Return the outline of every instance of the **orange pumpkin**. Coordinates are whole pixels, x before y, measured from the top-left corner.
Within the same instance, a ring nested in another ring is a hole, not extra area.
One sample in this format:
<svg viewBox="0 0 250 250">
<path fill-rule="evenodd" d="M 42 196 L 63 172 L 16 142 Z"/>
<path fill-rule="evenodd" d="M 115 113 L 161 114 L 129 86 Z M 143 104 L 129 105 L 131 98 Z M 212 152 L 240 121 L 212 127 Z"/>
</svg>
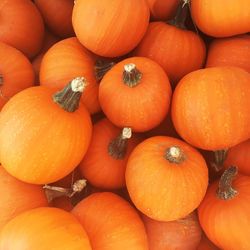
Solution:
<svg viewBox="0 0 250 250">
<path fill-rule="evenodd" d="M 206 195 L 198 209 L 199 221 L 207 237 L 217 246 L 221 249 L 239 250 L 240 249 L 250 249 L 250 243 L 248 239 L 250 234 L 250 230 L 249 226 L 250 222 L 249 204 L 250 200 L 250 176 L 237 175 L 237 167 L 229 167 L 223 174 L 219 182 L 217 181 L 212 184 L 208 189 Z"/>
<path fill-rule="evenodd" d="M 90 113 L 95 113 L 101 110 L 100 109 L 98 98 L 98 90 L 99 86 L 96 79 L 94 70 L 95 64 L 95 60 L 93 55 L 86 49 L 81 45 L 76 37 L 66 39 L 62 40 L 55 44 L 48 50 L 44 56 L 41 64 L 40 73 L 40 85 L 50 87 L 56 90 L 63 88 L 68 82 L 74 78 L 79 76 L 83 76 L 87 80 L 87 84 L 86 88 L 85 93 L 82 98 L 83 103 L 85 104 Z"/>
<path fill-rule="evenodd" d="M 129 203 L 117 195 L 109 192 L 105 192 L 101 193 L 95 193 L 82 200 L 73 208 L 72 212 L 84 227 L 89 237 L 93 250 L 116 250 L 120 249 L 139 250 L 148 250 L 147 237 L 143 223 L 136 211 Z"/>
<path fill-rule="evenodd" d="M 87 179 L 89 183 L 97 187 L 105 189 L 115 189 L 120 188 L 125 186 L 125 171 L 126 165 L 129 155 L 133 149 L 140 141 L 137 135 L 132 135 L 131 129 L 125 128 L 122 130 L 113 125 L 110 121 L 106 119 L 102 119 L 94 125 L 93 130 L 93 134 L 90 145 L 86 154 L 79 166 L 81 172 L 83 176 Z"/>
<path fill-rule="evenodd" d="M 175 18 L 170 23 L 162 22 L 151 22 L 144 37 L 135 50 L 133 54 L 137 56 L 145 56 L 155 61 L 163 67 L 167 74 L 173 86 L 186 74 L 202 67 L 206 56 L 206 49 L 203 40 L 194 32 L 186 29 L 182 15 L 185 17 L 186 6 L 184 10 L 179 10 Z M 182 8 L 181 2 L 179 8 Z"/>
<path fill-rule="evenodd" d="M 192 72 L 185 76 L 178 84 L 173 95 L 172 108 L 172 119 L 175 127 L 179 135 L 185 140 L 193 146 L 207 150 L 220 150 L 229 148 L 249 138 L 250 134 L 250 74 L 242 69 L 234 67 L 213 67 Z"/>
<path fill-rule="evenodd" d="M 227 151 L 227 154 L 225 162 L 224 161 L 224 166 L 228 168 L 229 167 L 233 165 L 238 167 L 239 172 L 245 175 L 249 175 L 250 177 L 250 139 L 247 140 L 231 148 Z"/>
<path fill-rule="evenodd" d="M 250 31 L 250 7 L 249 0 L 238 0 L 237 2 L 233 0 L 222 1 L 214 0 L 191 0 L 191 10 L 192 18 L 195 23 L 202 31 L 208 35 L 215 37 L 226 37 L 246 33 Z"/>
<path fill-rule="evenodd" d="M 153 220 L 146 216 L 142 214 L 142 218 L 146 228 L 149 244 L 149 249 L 152 250 L 192 250 L 196 249 L 200 241 L 201 237 L 201 230 L 196 213 L 193 212 L 187 216 L 181 219 L 173 221 L 167 222 Z"/>
<path fill-rule="evenodd" d="M 1 112 L 0 121 L 0 157 L 2 166 L 13 176 L 23 181 L 35 184 L 42 184 L 54 182 L 62 178 L 68 174 L 79 164 L 87 150 L 89 145 L 92 131 L 92 126 L 90 116 L 83 104 L 78 107 L 80 97 L 86 83 L 82 78 L 76 78 L 67 85 L 63 91 L 54 94 L 53 90 L 43 86 L 39 86 L 26 89 L 14 96 L 4 107 Z"/>
<path fill-rule="evenodd" d="M 24 89 L 33 86 L 35 78 L 35 75 L 31 64 L 27 57 L 22 53 L 13 47 L 6 44 L 0 41 L 0 55 L 1 53 L 0 62 L 0 111 L 5 103 L 14 95 Z"/>
<path fill-rule="evenodd" d="M 48 206 L 48 202 L 44 191 L 41 186 L 34 185 L 25 183 L 18 180 L 7 173 L 0 164 L 0 193 L 1 197 L 0 210 L 0 229 L 10 220 L 19 214 L 27 210 L 39 207 Z"/>
<path fill-rule="evenodd" d="M 169 1 L 161 0 L 147 0 L 150 9 L 151 17 L 154 20 L 167 20 L 173 17 L 173 15 L 174 15 L 179 3 L 179 0 L 167 0 Z"/>
<path fill-rule="evenodd" d="M 72 19 L 73 27 L 77 37 L 84 46 L 96 54 L 107 57 L 115 57 L 123 55 L 129 52 L 136 47 L 142 38 L 146 31 L 149 21 L 150 12 L 146 0 L 125 0 L 127 1 L 119 0 L 94 0 L 90 1 L 86 0 L 77 0 L 74 5 Z"/>
<path fill-rule="evenodd" d="M 201 239 L 201 240 L 196 250 L 221 250 L 215 246 L 206 236 L 203 232 Z"/>
<path fill-rule="evenodd" d="M 239 36 L 234 36 L 236 37 L 217 39 L 213 40 L 209 47 L 206 64 L 206 67 L 227 66 L 234 66 L 242 68 L 246 70 L 250 73 L 250 35 L 243 35 Z"/>
<path fill-rule="evenodd" d="M 19 215 L 7 223 L 2 230 L 0 236 L 0 250 L 5 250 L 9 249 L 14 250 L 23 250 L 32 249 L 41 250 L 50 249 L 57 250 L 61 249 L 82 250 L 90 250 L 92 249 L 87 235 L 84 229 L 74 216 L 67 212 L 57 208 L 49 208 L 43 207 L 41 208 L 32 209 Z"/>
<path fill-rule="evenodd" d="M 38 53 L 42 46 L 43 39 L 44 33 L 44 27 L 43 20 L 40 13 L 32 1 L 28 0 L 5 0 L 0 2 L 0 14 L 1 18 L 0 27 L 0 41 L 4 42 L 16 48 L 24 53 L 27 57 L 32 58 Z"/>
<path fill-rule="evenodd" d="M 132 201 L 138 210 L 150 218 L 161 221 L 170 221 L 179 219 L 186 216 L 198 207 L 206 192 L 208 181 L 208 170 L 205 161 L 199 152 L 186 143 L 178 139 L 164 136 L 156 136 L 145 140 L 137 146 L 130 155 L 128 161 L 125 175 L 127 188 Z"/>
<path fill-rule="evenodd" d="M 138 57 L 131 57 L 133 58 L 128 58 L 118 63 L 110 70 L 109 70 L 101 81 L 99 89 L 99 99 L 102 110 L 110 121 L 117 126 L 121 128 L 126 127 L 132 128 L 132 131 L 139 132 L 147 131 L 160 124 L 166 115 L 168 111 L 172 92 L 168 78 L 163 69 L 156 63 L 148 58 Z"/>
<path fill-rule="evenodd" d="M 69 37 L 74 35 L 74 33 L 72 25 L 72 12 L 74 4 L 74 0 L 55 0 L 51 1 L 43 0 L 34 0 L 35 3 L 42 15 L 46 24 L 53 33 L 61 37 Z"/>
</svg>

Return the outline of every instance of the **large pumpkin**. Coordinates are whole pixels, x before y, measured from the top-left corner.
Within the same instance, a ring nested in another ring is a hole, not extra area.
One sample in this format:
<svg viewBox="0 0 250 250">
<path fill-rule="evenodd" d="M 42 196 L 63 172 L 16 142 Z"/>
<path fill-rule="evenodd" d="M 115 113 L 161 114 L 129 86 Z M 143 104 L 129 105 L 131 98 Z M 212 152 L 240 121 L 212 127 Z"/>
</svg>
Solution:
<svg viewBox="0 0 250 250">
<path fill-rule="evenodd" d="M 161 136 L 156 136 L 145 140 L 137 146 L 130 155 L 127 165 L 125 176 L 127 188 L 132 201 L 137 208 L 144 214 L 153 219 L 161 221 L 170 221 L 179 219 L 186 216 L 197 208 L 205 195 L 208 183 L 208 171 L 205 160 L 198 151 L 186 143 L 176 138 Z"/>
<path fill-rule="evenodd" d="M 229 148 L 249 138 L 250 134 L 250 74 L 242 69 L 234 67 L 213 67 L 192 72 L 185 76 L 178 84 L 173 95 L 172 108 L 172 118 L 175 128 L 182 138 L 193 146 L 207 150 L 220 150 Z"/>
<path fill-rule="evenodd" d="M 72 17 L 73 27 L 77 37 L 84 46 L 93 52 L 99 55 L 109 57 L 115 57 L 123 55 L 129 52 L 138 45 L 146 31 L 149 21 L 150 12 L 146 0 L 101 0 L 77 0 L 74 5 Z"/>
<path fill-rule="evenodd" d="M 90 116 L 84 105 L 78 106 L 80 97 L 86 83 L 83 78 L 76 78 L 67 85 L 64 90 L 55 94 L 51 89 L 43 86 L 39 86 L 26 89 L 14 96 L 4 107 L 1 112 L 0 119 L 0 160 L 3 167 L 13 176 L 25 182 L 37 184 L 41 184 L 53 182 L 67 175 L 79 164 L 87 150 L 90 141 L 92 130 L 92 126 Z"/>
</svg>

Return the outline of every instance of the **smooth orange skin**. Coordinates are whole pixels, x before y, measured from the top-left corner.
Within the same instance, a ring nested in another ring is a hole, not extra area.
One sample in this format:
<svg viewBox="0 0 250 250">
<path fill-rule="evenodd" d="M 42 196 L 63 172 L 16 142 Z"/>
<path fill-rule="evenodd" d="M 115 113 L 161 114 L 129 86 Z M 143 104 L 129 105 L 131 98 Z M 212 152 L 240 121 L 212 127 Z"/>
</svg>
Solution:
<svg viewBox="0 0 250 250">
<path fill-rule="evenodd" d="M 102 0 L 104 1 L 94 0 L 90 1 L 86 0 L 77 0 L 74 5 L 72 19 L 73 27 L 77 37 L 84 46 L 96 54 L 101 56 L 110 57 L 115 57 L 127 54 L 129 52 L 137 46 L 145 33 L 149 23 L 150 12 L 146 0 L 125 0 L 127 1 L 119 0 Z"/>
<path fill-rule="evenodd" d="M 145 140 L 136 147 L 130 155 L 128 161 L 125 175 L 127 188 L 131 199 L 137 209 L 150 218 L 161 221 L 170 221 L 179 219 L 186 216 L 197 208 L 205 195 L 208 184 L 208 170 L 205 161 L 199 152 L 186 143 L 178 139 L 164 136 L 156 136 Z M 166 150 L 172 146 L 179 146 L 184 152 L 186 159 L 181 163 L 177 164 L 169 162 L 165 157 Z"/>
<path fill-rule="evenodd" d="M 35 77 L 34 71 L 30 62 L 26 56 L 22 53 L 13 47 L 0 41 L 0 53 L 1 57 L 0 58 L 0 74 L 3 78 L 3 82 L 0 85 L 0 111 L 4 105 L 12 96 L 26 88 L 30 87 L 34 85 Z"/>
<path fill-rule="evenodd" d="M 28 0 L 2 0 L 0 3 L 0 13 L 1 17 L 0 26 L 0 41 L 4 42 L 16 48 L 24 53 L 28 58 L 32 58 L 38 53 L 42 46 L 43 39 L 44 33 L 44 26 L 42 17 L 40 13 L 32 1 Z"/>
<path fill-rule="evenodd" d="M 95 73 L 94 69 L 95 63 L 95 59 L 93 55 L 85 48 L 81 45 L 76 37 L 73 37 L 62 40 L 55 44 L 47 51 L 42 60 L 40 71 L 40 85 L 50 87 L 56 90 L 62 89 L 64 86 L 74 78 L 80 76 L 85 77 L 88 83 L 84 92 L 81 99 L 91 114 L 95 113 L 100 111 L 100 107 L 98 99 L 98 90 L 99 86 L 95 77 Z"/>
<path fill-rule="evenodd" d="M 125 157 L 122 159 L 116 159 L 109 155 L 108 150 L 108 146 L 111 141 L 117 137 L 121 133 L 122 129 L 118 128 L 111 123 L 108 119 L 104 118 L 98 122 L 93 126 L 93 134 L 90 145 L 87 152 L 84 157 L 79 166 L 79 168 L 83 176 L 87 179 L 90 184 L 99 188 L 108 189 L 116 189 L 121 188 L 125 186 L 125 173 L 126 165 L 128 158 L 130 154 L 134 148 L 140 141 L 139 137 L 133 133 L 132 138 L 128 139 L 127 149 Z"/>
<path fill-rule="evenodd" d="M 44 191 L 41 186 L 29 184 L 20 181 L 8 174 L 0 164 L 0 193 L 1 197 L 0 210 L 0 229 L 10 220 L 19 214 L 23 212 L 34 208 L 48 206 L 48 202 Z"/>
<path fill-rule="evenodd" d="M 250 31 L 250 9 L 249 0 L 238 0 L 237 2 L 233 0 L 220 0 L 222 1 L 214 0 L 191 0 L 191 12 L 192 18 L 194 22 L 198 27 L 202 31 L 206 34 L 215 37 L 227 37 L 236 35 L 246 33 Z"/>
<path fill-rule="evenodd" d="M 87 150 L 89 145 L 92 132 L 92 126 L 90 116 L 83 104 L 75 112 L 71 113 L 64 110 L 52 100 L 52 95 L 55 93 L 51 89 L 42 86 L 38 86 L 24 90 L 13 97 L 4 107 L 1 112 L 0 121 L 0 157 L 2 166 L 13 176 L 25 182 L 36 184 L 42 184 L 54 182 L 62 178 L 68 174 L 79 164 Z"/>
<path fill-rule="evenodd" d="M 224 165 L 225 167 L 236 166 L 238 167 L 238 171 L 243 174 L 245 175 L 249 175 L 250 177 L 250 139 L 247 140 L 229 149 L 227 155 Z"/>
<path fill-rule="evenodd" d="M 174 16 L 175 12 L 177 9 L 179 2 L 178 0 L 167 0 L 169 1 L 161 0 L 147 0 L 150 10 L 152 20 L 160 20 L 164 21 L 168 20 Z"/>
<path fill-rule="evenodd" d="M 74 36 L 74 33 L 72 25 L 72 12 L 74 4 L 74 0 L 55 0 L 51 1 L 43 0 L 34 0 L 35 3 L 42 15 L 45 23 L 54 34 L 63 38 L 67 37 Z"/>
<path fill-rule="evenodd" d="M 19 215 L 7 223 L 2 230 L 0 234 L 0 250 L 28 250 L 26 249 L 46 250 L 50 249 L 57 250 L 90 250 L 92 249 L 87 235 L 85 230 L 73 215 L 67 212 L 57 208 L 42 207 L 40 208 L 32 209 Z"/>
<path fill-rule="evenodd" d="M 206 67 L 229 66 L 235 66 L 244 69 L 250 73 L 250 35 L 240 35 L 242 36 L 237 36 L 229 38 L 225 38 L 217 39 L 213 40 L 209 47 L 207 56 Z"/>
<path fill-rule="evenodd" d="M 110 192 L 104 192 L 100 193 L 95 193 L 84 199 L 75 206 L 72 212 L 84 227 L 89 237 L 93 250 L 116 250 L 120 249 L 139 250 L 148 250 L 147 236 L 143 222 L 134 208 L 126 201 L 117 195 Z"/>
<path fill-rule="evenodd" d="M 206 235 L 215 245 L 221 249 L 235 250 L 244 249 L 250 249 L 250 244 L 249 240 L 250 230 L 249 226 L 250 222 L 249 201 L 250 203 L 250 177 L 248 176 L 238 175 L 234 180 L 232 185 L 234 189 L 238 191 L 238 195 L 231 199 L 227 200 L 222 200 L 217 198 L 216 194 L 218 186 L 218 181 L 217 181 L 210 185 L 207 192 L 205 197 L 200 205 L 198 209 L 198 213 L 200 224 Z"/>
<path fill-rule="evenodd" d="M 213 67 L 195 71 L 185 76 L 178 84 L 173 95 L 172 104 L 172 119 L 176 130 L 181 137 L 190 144 L 194 146 L 202 149 L 215 151 L 216 150 L 226 149 L 235 145 L 249 138 L 250 134 L 250 74 L 242 69 L 234 67 Z"/>
<path fill-rule="evenodd" d="M 163 120 L 168 112 L 172 93 L 171 87 L 167 76 L 163 69 L 156 63 L 150 59 L 142 57 L 130 57 L 118 63 L 110 70 L 106 74 L 100 83 L 99 90 L 99 99 L 102 110 L 110 121 L 118 127 L 122 128 L 125 127 L 131 127 L 133 132 L 144 132 L 153 128 L 160 124 Z M 131 88 L 124 83 L 122 77 L 125 64 L 134 63 L 139 71 L 142 73 L 142 77 L 137 86 Z"/>
<path fill-rule="evenodd" d="M 201 240 L 196 250 L 221 250 L 215 246 L 206 236 L 203 232 L 201 239 Z"/>
<path fill-rule="evenodd" d="M 206 54 L 206 50 L 205 45 L 203 41 L 195 32 L 178 28 L 172 25 L 170 25 L 164 22 L 151 22 L 149 26 L 145 35 L 142 40 L 134 51 L 133 54 L 137 56 L 142 56 L 147 57 L 155 61 L 162 66 L 162 67 L 166 72 L 173 86 L 186 74 L 195 70 L 202 68 L 205 58 Z"/>
<path fill-rule="evenodd" d="M 191 213 L 191 214 L 182 219 L 168 222 L 165 222 L 153 220 L 146 216 L 142 214 L 142 218 L 145 225 L 148 238 L 149 246 L 149 250 L 192 250 L 196 249 L 200 241 L 201 237 L 201 230 L 196 213 Z"/>
</svg>

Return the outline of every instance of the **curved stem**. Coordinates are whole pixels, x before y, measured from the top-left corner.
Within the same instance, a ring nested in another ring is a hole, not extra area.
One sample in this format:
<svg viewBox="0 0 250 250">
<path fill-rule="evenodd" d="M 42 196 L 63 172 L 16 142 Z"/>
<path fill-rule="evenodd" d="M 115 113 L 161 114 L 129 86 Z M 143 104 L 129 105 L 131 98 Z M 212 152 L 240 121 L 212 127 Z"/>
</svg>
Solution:
<svg viewBox="0 0 250 250">
<path fill-rule="evenodd" d="M 127 143 L 128 139 L 132 137 L 132 129 L 130 128 L 123 128 L 122 133 L 119 135 L 109 143 L 108 147 L 108 151 L 109 155 L 116 159 L 122 159 L 125 157 L 127 148 Z"/>
<path fill-rule="evenodd" d="M 76 77 L 62 90 L 53 95 L 53 100 L 62 108 L 66 111 L 69 112 L 73 112 L 78 109 L 80 100 L 82 93 L 87 85 L 87 82 L 85 78 L 83 77 Z"/>
<path fill-rule="evenodd" d="M 220 199 L 224 200 L 228 200 L 234 198 L 238 193 L 239 192 L 232 187 L 232 182 L 233 180 L 236 176 L 238 172 L 238 168 L 234 166 L 232 166 L 225 170 L 221 177 L 219 182 L 219 186 L 217 190 L 217 197 Z"/>
<path fill-rule="evenodd" d="M 95 64 L 94 71 L 95 69 L 95 76 L 98 82 L 99 81 L 104 77 L 104 76 L 115 64 L 115 62 L 102 60 L 100 59 L 101 60 L 97 60 Z"/>
<path fill-rule="evenodd" d="M 220 172 L 218 171 L 222 170 L 224 162 L 227 156 L 228 150 L 229 149 L 221 149 L 223 150 L 218 150 L 214 152 L 214 163 L 213 161 L 212 166 L 215 170 L 215 171 Z"/>
<path fill-rule="evenodd" d="M 126 85 L 130 87 L 134 87 L 138 85 L 142 77 L 142 73 L 138 70 L 135 64 L 131 63 L 130 64 L 126 64 L 124 67 L 123 77 L 123 81 Z"/>
<path fill-rule="evenodd" d="M 183 162 L 186 158 L 186 157 L 182 149 L 178 146 L 171 146 L 171 147 L 167 149 L 164 157 L 171 163 L 179 164 Z"/>
</svg>

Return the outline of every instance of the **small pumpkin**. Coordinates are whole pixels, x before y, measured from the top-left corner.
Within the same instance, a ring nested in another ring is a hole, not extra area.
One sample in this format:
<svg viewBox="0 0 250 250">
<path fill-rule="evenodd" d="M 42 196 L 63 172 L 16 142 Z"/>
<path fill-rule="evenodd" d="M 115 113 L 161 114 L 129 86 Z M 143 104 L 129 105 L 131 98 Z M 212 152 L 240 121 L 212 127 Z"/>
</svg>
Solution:
<svg viewBox="0 0 250 250">
<path fill-rule="evenodd" d="M 149 130 L 158 125 L 165 117 L 168 111 L 172 92 L 170 84 L 167 76 L 163 69 L 156 63 L 150 59 L 143 57 L 131 57 L 133 58 L 128 58 L 118 63 L 109 70 L 100 82 L 99 91 L 99 99 L 102 110 L 109 120 L 115 125 L 120 128 L 129 127 L 136 132 L 143 132 Z"/>
<path fill-rule="evenodd" d="M 236 2 L 233 0 L 224 1 L 210 0 L 191 0 L 191 12 L 193 20 L 200 30 L 210 36 L 217 37 L 227 37 L 236 35 L 246 33 L 250 31 L 250 9 L 249 0 L 239 0 Z"/>
<path fill-rule="evenodd" d="M 103 192 L 101 193 L 96 193 L 92 194 L 80 202 L 73 208 L 72 213 L 80 222 L 86 230 L 90 240 L 93 250 L 116 250 L 120 249 L 139 250 L 148 250 L 148 246 L 147 237 L 144 225 L 136 210 L 126 201 L 117 195 L 110 192 Z"/>
<path fill-rule="evenodd" d="M 35 76 L 34 71 L 30 62 L 26 56 L 18 50 L 11 46 L 0 41 L 0 55 L 1 53 L 0 62 L 1 67 L 0 70 L 0 111 L 5 103 L 13 96 L 26 88 L 31 87 L 34 85 Z"/>
<path fill-rule="evenodd" d="M 28 58 L 32 58 L 38 53 L 42 46 L 43 39 L 44 33 L 44 26 L 42 17 L 40 13 L 32 1 L 28 0 L 5 0 L 0 2 L 0 13 L 1 17 L 0 28 L 0 41 L 4 42 L 16 48 L 25 54 Z"/>
<path fill-rule="evenodd" d="M 228 38 L 214 39 L 209 46 L 206 63 L 206 67 L 229 66 L 234 66 L 242 68 L 246 70 L 250 73 L 250 35 L 239 35 L 241 36 L 237 36 Z"/>
<path fill-rule="evenodd" d="M 151 22 L 148 27 L 147 31 L 142 40 L 133 52 L 133 55 L 147 57 L 157 62 L 166 72 L 173 86 L 186 74 L 195 70 L 202 68 L 204 61 L 205 61 L 206 51 L 205 45 L 201 37 L 194 32 L 185 28 L 183 17 L 188 8 L 186 5 L 183 10 L 181 1 L 180 3 L 179 10 L 175 18 L 169 22 Z"/>
<path fill-rule="evenodd" d="M 250 243 L 248 239 L 250 234 L 249 224 L 250 220 L 249 206 L 250 198 L 250 176 L 237 175 L 237 167 L 232 166 L 225 171 L 219 180 L 210 185 L 205 197 L 200 205 L 198 209 L 199 221 L 207 237 L 217 246 L 221 249 L 228 249 L 232 250 L 245 249 L 250 249 Z"/>
<path fill-rule="evenodd" d="M 164 136 L 156 136 L 147 139 L 140 143 L 132 152 L 129 157 L 126 169 L 125 176 L 127 188 L 132 201 L 138 210 L 152 219 L 162 221 L 168 221 L 177 220 L 186 216 L 197 208 L 205 195 L 208 183 L 208 170 L 204 159 L 199 152 L 188 144 L 178 139 Z"/>
<path fill-rule="evenodd" d="M 98 55 L 108 57 L 117 57 L 126 54 L 136 47 L 142 38 L 146 31 L 149 21 L 150 12 L 146 0 L 125 0 L 127 1 L 119 0 L 94 0 L 90 1 L 86 0 L 77 0 L 74 5 L 72 19 L 73 27 L 77 37 L 82 44 L 89 50 Z"/>
<path fill-rule="evenodd" d="M 74 36 L 74 33 L 72 25 L 72 12 L 74 4 L 74 0 L 55 0 L 51 1 L 43 0 L 35 0 L 34 2 L 37 7 L 41 13 L 43 17 L 44 21 L 51 31 L 56 35 L 63 38 L 68 37 Z"/>
<path fill-rule="evenodd" d="M 15 250 L 21 250 L 34 249 L 38 250 L 53 249 L 57 250 L 61 249 L 82 250 L 92 250 L 88 236 L 85 230 L 73 215 L 61 209 L 49 207 L 38 208 L 29 210 L 17 216 L 7 223 L 2 230 L 0 236 L 0 250 L 4 250 L 8 249 Z"/>
<path fill-rule="evenodd" d="M 79 168 L 83 176 L 87 179 L 90 184 L 100 188 L 107 189 L 116 189 L 121 188 L 125 186 L 125 171 L 126 165 L 129 155 L 133 149 L 140 141 L 139 137 L 134 134 L 132 136 L 132 130 L 129 128 L 120 129 L 113 125 L 108 119 L 104 118 L 98 122 L 93 126 L 93 134 L 90 145 L 87 152 L 84 157 L 79 166 Z"/>
<path fill-rule="evenodd" d="M 39 86 L 26 89 L 14 96 L 4 107 L 1 112 L 0 121 L 0 157 L 2 166 L 13 176 L 25 182 L 36 184 L 42 184 L 54 182 L 62 178 L 68 174 L 79 164 L 86 152 L 90 142 L 92 131 L 92 126 L 90 116 L 84 105 L 79 105 L 79 101 L 86 82 L 83 78 L 75 78 L 63 90 L 55 94 L 52 89 L 43 86 Z"/>
<path fill-rule="evenodd" d="M 48 206 L 48 202 L 44 191 L 41 186 L 29 184 L 20 181 L 8 174 L 0 164 L 0 193 L 1 197 L 0 210 L 0 229 L 10 220 L 19 214 L 27 210 L 39 207 L 43 207 Z"/>
<path fill-rule="evenodd" d="M 149 250 L 192 250 L 196 249 L 200 241 L 201 237 L 201 228 L 199 224 L 198 218 L 195 211 L 187 216 L 178 220 L 166 222 L 158 221 L 152 219 L 142 214 L 142 218 L 146 228 L 149 244 Z"/>
<path fill-rule="evenodd" d="M 181 79 L 176 88 L 173 95 L 171 115 L 175 128 L 180 136 L 186 141 L 192 145 L 199 148 L 213 151 L 226 149 L 248 139 L 250 135 L 250 74 L 244 70 L 236 67 L 213 67 L 195 71 L 187 75 Z"/>
<path fill-rule="evenodd" d="M 80 76 L 84 76 L 88 83 L 85 90 L 85 93 L 82 98 L 82 101 L 86 106 L 90 113 L 95 113 L 100 111 L 100 107 L 98 99 L 98 91 L 99 85 L 97 84 L 97 80 L 95 76 L 95 59 L 94 55 L 81 45 L 76 37 L 72 37 L 60 41 L 52 46 L 45 54 L 42 60 L 40 71 L 40 85 L 47 86 L 56 90 L 62 89 L 66 84 L 74 78 Z"/>
</svg>

